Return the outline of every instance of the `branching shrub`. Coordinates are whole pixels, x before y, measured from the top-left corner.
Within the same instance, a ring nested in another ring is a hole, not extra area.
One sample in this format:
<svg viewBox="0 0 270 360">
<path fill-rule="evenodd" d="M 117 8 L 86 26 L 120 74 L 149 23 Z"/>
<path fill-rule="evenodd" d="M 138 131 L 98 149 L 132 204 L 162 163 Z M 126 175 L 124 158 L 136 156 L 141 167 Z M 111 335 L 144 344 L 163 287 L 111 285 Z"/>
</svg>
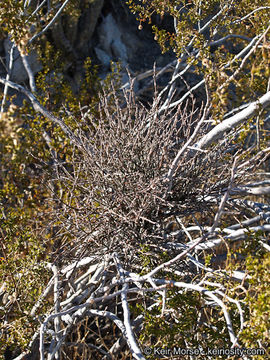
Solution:
<svg viewBox="0 0 270 360">
<path fill-rule="evenodd" d="M 174 111 L 167 111 L 160 115 L 156 115 L 159 105 L 157 99 L 148 107 L 136 103 L 132 91 L 124 95 L 127 107 L 123 108 L 114 90 L 111 96 L 102 95 L 100 99 L 98 120 L 90 111 L 85 113 L 82 128 L 85 128 L 77 133 L 83 145 L 78 151 L 74 151 L 72 161 L 58 164 L 55 178 L 51 185 L 54 190 L 52 199 L 55 210 L 53 215 L 54 225 L 58 227 L 58 233 L 60 244 L 59 250 L 78 256 L 85 251 L 88 253 L 110 251 L 125 246 L 136 249 L 141 244 L 163 241 L 166 227 L 173 216 L 190 214 L 196 210 L 209 211 L 208 197 L 221 191 L 228 181 L 230 162 L 227 157 L 225 164 L 222 155 L 222 148 L 215 147 L 207 152 L 193 151 L 189 149 L 184 153 L 176 168 L 172 189 L 168 185 L 168 174 L 171 164 L 177 153 L 189 138 L 194 128 L 202 116 L 202 112 L 191 103 Z"/>
</svg>

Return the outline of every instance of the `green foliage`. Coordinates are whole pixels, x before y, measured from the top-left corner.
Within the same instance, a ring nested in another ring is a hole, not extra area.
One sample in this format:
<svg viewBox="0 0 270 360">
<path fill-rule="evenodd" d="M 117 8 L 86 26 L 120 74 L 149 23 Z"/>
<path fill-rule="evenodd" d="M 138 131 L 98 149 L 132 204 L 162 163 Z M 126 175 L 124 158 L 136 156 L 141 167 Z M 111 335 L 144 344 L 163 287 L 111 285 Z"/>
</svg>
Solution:
<svg viewBox="0 0 270 360">
<path fill-rule="evenodd" d="M 18 346 L 22 349 L 26 349 L 39 323 L 30 316 L 30 312 L 38 298 L 43 290 L 43 285 L 47 280 L 49 275 L 44 266 L 41 260 L 46 260 L 45 249 L 40 242 L 40 240 L 34 236 L 33 230 L 29 225 L 29 220 L 22 209 L 21 211 L 10 208 L 9 212 L 5 211 L 0 217 L 0 252 L 1 256 L 0 261 L 0 283 L 4 292 L 2 296 L 2 302 L 5 307 L 1 307 L 0 313 L 1 325 L 0 330 L 1 334 L 0 339 L 0 357 L 7 347 L 11 347 Z M 44 303 L 40 310 L 45 310 L 48 304 Z"/>
<path fill-rule="evenodd" d="M 248 283 L 249 284 L 248 291 L 244 300 L 246 307 L 246 321 L 245 328 L 242 333 L 240 338 L 244 345 L 249 348 L 255 348 L 262 347 L 266 350 L 266 354 L 263 356 L 257 356 L 256 359 L 265 359 L 269 354 L 270 322 L 268 315 L 270 311 L 270 282 L 269 278 L 270 264 L 270 257 L 268 252 L 263 256 L 257 256 L 249 255 L 246 260 L 246 269 L 249 276 Z"/>
<path fill-rule="evenodd" d="M 0 359 L 7 348 L 11 350 L 18 349 L 25 350 L 40 323 L 29 314 L 42 292 L 50 274 L 44 266 L 46 261 L 51 261 L 54 245 L 54 240 L 52 236 L 53 226 L 49 224 L 52 208 L 48 202 L 49 192 L 48 179 L 52 176 L 54 169 L 53 165 L 56 155 L 58 161 L 66 163 L 74 150 L 69 146 L 70 142 L 59 128 L 37 113 L 26 100 L 21 108 L 11 105 L 6 113 L 2 114 L 0 122 L 0 224 L 0 287 L 4 285 L 3 289 L 4 293 L 0 300 L 5 303 L 0 312 L 1 329 L 0 346 Z M 78 122 L 84 111 L 85 106 L 95 114 L 99 94 L 103 89 L 97 74 L 97 67 L 93 66 L 90 59 L 86 59 L 84 77 L 79 85 L 79 94 L 75 95 L 70 83 L 64 75 L 66 62 L 62 52 L 57 50 L 47 41 L 42 40 L 37 45 L 37 49 L 43 64 L 43 70 L 36 76 L 37 98 L 50 112 L 58 116 L 74 131 L 78 126 Z M 4 24 L 4 30 L 12 35 L 12 40 L 18 44 L 29 38 L 29 28 L 25 24 L 27 15 L 23 13 L 23 1 L 1 4 L 1 20 Z M 40 315 L 49 310 L 50 304 L 46 299 L 39 308 Z M 105 81 L 105 87 L 109 87 L 113 77 L 109 77 Z M 58 191 L 57 183 L 54 183 L 54 192 Z M 114 75 L 116 79 L 118 71 L 116 67 Z M 71 2 L 75 8 L 75 2 Z M 47 136 L 43 136 L 46 131 Z"/>
<path fill-rule="evenodd" d="M 166 303 L 164 312 L 162 315 L 162 298 L 159 299 L 159 304 L 151 308 L 151 310 L 146 310 L 142 305 L 138 304 L 136 306 L 135 314 L 143 314 L 145 319 L 143 329 L 140 333 L 140 340 L 144 347 L 151 347 L 154 355 L 154 348 L 172 349 L 175 347 L 185 349 L 198 349 L 205 350 L 208 348 L 226 348 L 229 340 L 228 332 L 224 322 L 223 315 L 218 308 L 211 308 L 206 305 L 204 299 L 199 293 L 187 291 L 181 291 L 174 289 L 166 291 Z M 231 315 L 237 314 L 237 309 L 231 309 Z M 197 359 L 205 359 L 203 352 Z M 148 359 L 155 359 L 155 356 L 149 355 Z"/>
<path fill-rule="evenodd" d="M 255 9 L 266 6 L 265 1 L 248 1 L 244 0 L 235 2 L 214 0 L 208 1 L 166 1 L 160 0 L 150 1 L 146 0 L 140 1 L 129 0 L 127 2 L 132 12 L 136 14 L 141 27 L 145 22 L 152 24 L 155 16 L 159 16 L 161 22 L 152 25 L 153 33 L 163 52 L 172 49 L 178 58 L 187 57 L 187 62 L 192 64 L 195 72 L 205 78 L 208 89 L 211 94 L 213 117 L 220 120 L 226 112 L 232 108 L 256 98 L 266 90 L 269 70 L 269 35 L 265 34 L 263 47 L 255 47 L 244 67 L 239 70 L 241 59 L 232 61 L 237 53 L 248 44 L 248 40 L 265 31 L 269 24 L 269 9 L 261 9 L 252 13 Z M 175 31 L 164 29 L 162 21 L 165 16 L 175 22 Z M 215 46 L 212 45 L 215 39 L 233 35 L 237 37 Z M 241 17 L 245 17 L 245 21 L 240 21 Z M 251 12 L 251 16 L 245 16 Z"/>
<path fill-rule="evenodd" d="M 20 0 L 18 1 L 7 1 L 1 2 L 0 23 L 1 30 L 11 35 L 11 40 L 15 41 L 18 45 L 22 39 L 26 36 L 30 29 L 26 25 L 26 21 L 27 17 L 24 11 L 24 5 L 23 7 L 24 1 Z"/>
<path fill-rule="evenodd" d="M 59 226 L 65 220 L 64 216 L 52 219 L 56 207 L 68 204 L 72 213 L 88 190 L 90 195 L 86 209 L 87 216 L 82 212 L 80 230 L 86 234 L 94 228 L 106 213 L 109 220 L 104 222 L 107 227 L 103 241 L 110 237 L 121 221 L 127 226 L 116 236 L 126 239 L 128 230 L 132 241 L 143 238 L 147 232 L 140 234 L 143 223 L 155 221 L 157 202 L 148 212 L 147 208 L 153 199 L 147 195 L 152 191 L 150 181 L 155 171 L 160 172 L 159 163 L 150 151 L 145 155 L 146 143 L 142 137 L 141 143 L 130 143 L 136 156 L 125 147 L 127 140 L 134 135 L 134 127 L 114 127 L 120 133 L 113 138 L 107 128 L 108 116 L 114 119 L 114 114 L 121 115 L 126 122 L 125 112 L 120 110 L 117 89 L 119 82 L 120 65 L 115 64 L 111 75 L 103 83 L 99 80 L 97 67 L 93 65 L 90 58 L 85 59 L 83 77 L 78 80 L 76 94 L 66 74 L 70 59 L 43 37 L 35 45 L 44 68 L 36 77 L 37 98 L 51 113 L 59 117 L 75 132 L 79 130 L 87 133 L 86 141 L 91 142 L 95 134 L 96 126 L 102 118 L 105 138 L 115 142 L 103 148 L 105 142 L 100 141 L 96 149 L 110 152 L 110 160 L 102 158 L 104 168 L 108 166 L 110 178 L 104 176 L 103 167 L 99 175 L 102 180 L 98 185 L 96 192 L 90 192 L 97 178 L 91 167 L 82 169 L 79 150 L 70 146 L 70 141 L 60 129 L 35 111 L 26 101 L 20 109 L 13 106 L 0 119 L 0 285 L 5 287 L 5 306 L 0 309 L 0 319 L 7 321 L 1 326 L 0 353 L 2 357 L 6 348 L 17 346 L 22 350 L 26 348 L 39 323 L 28 314 L 39 297 L 49 276 L 44 263 L 55 259 L 56 240 L 53 236 L 53 228 Z M 163 52 L 172 49 L 178 58 L 187 53 L 186 62 L 192 65 L 192 71 L 204 78 L 211 96 L 212 114 L 215 122 L 221 121 L 225 113 L 232 108 L 254 99 L 265 92 L 270 72 L 269 34 L 265 35 L 262 45 L 256 48 L 243 68 L 238 71 L 241 60 L 232 62 L 236 51 L 245 47 L 248 40 L 237 38 L 233 41 L 216 47 L 211 46 L 211 41 L 230 34 L 253 37 L 265 30 L 269 20 L 268 9 L 256 12 L 241 23 L 237 20 L 261 6 L 265 6 L 265 1 L 197 1 L 129 0 L 128 4 L 142 26 L 145 22 L 154 23 L 154 14 L 162 21 L 152 25 L 155 39 L 160 45 Z M 226 347 L 229 337 L 220 308 L 210 306 L 206 298 L 197 292 L 168 288 L 166 292 L 166 301 L 164 314 L 162 308 L 162 298 L 147 297 L 146 302 L 156 304 L 149 310 L 146 305 L 139 304 L 133 308 L 133 315 L 143 314 L 145 318 L 140 336 L 142 344 L 153 347 Z M 240 336 L 241 344 L 247 347 L 269 346 L 269 318 L 265 315 L 270 312 L 269 274 L 270 258 L 257 244 L 266 237 L 263 233 L 250 231 L 247 238 L 237 251 L 245 260 L 239 261 L 231 252 L 228 257 L 227 271 L 246 269 L 250 277 L 247 281 L 246 294 L 238 290 L 228 291 L 230 296 L 237 297 L 245 307 L 246 324 Z M 30 22 L 37 32 L 46 26 L 56 13 L 58 1 L 51 1 L 52 11 L 42 18 L 36 15 L 28 17 L 31 9 L 24 9 L 24 0 L 2 2 L 0 15 L 1 37 L 9 36 L 24 54 L 28 51 L 27 42 L 32 36 Z M 139 251 L 141 275 L 145 273 L 171 258 L 165 251 L 154 256 L 150 246 L 143 244 Z M 72 0 L 64 11 L 64 16 L 70 16 L 71 21 L 80 17 L 83 8 L 91 5 L 92 1 Z M 243 148 L 256 131 L 250 128 L 254 125 L 251 120 L 245 123 L 234 143 Z M 122 151 L 124 162 L 122 172 L 129 175 L 129 183 L 119 181 L 118 170 L 119 165 L 111 155 L 115 149 Z M 195 167 L 193 177 L 201 180 L 200 189 L 207 180 L 214 181 L 209 174 L 202 176 L 202 170 L 210 170 L 206 167 Z M 179 192 L 193 187 L 189 169 L 183 164 L 181 171 L 185 170 L 186 180 L 179 184 Z M 58 181 L 55 163 L 61 164 L 61 170 L 72 175 L 62 184 Z M 240 326 L 238 310 L 234 305 L 228 308 L 237 332 Z M 164 17 L 176 18 L 176 32 L 162 27 Z M 262 129 L 258 148 L 268 147 L 269 135 Z M 133 103 L 127 111 L 129 122 L 139 111 Z M 73 248 L 72 230 L 70 234 L 60 235 L 61 239 Z M 200 30 L 211 17 L 220 11 L 220 15 L 212 21 L 206 32 Z M 40 308 L 40 315 L 51 308 L 50 301 L 45 301 Z M 109 208 L 122 214 L 121 220 L 106 212 Z M 106 107 L 102 109 L 100 104 L 101 92 L 106 94 Z M 212 254 L 205 254 L 205 266 L 211 265 Z M 130 211 L 130 203 L 139 207 L 139 215 Z M 262 126 L 263 113 L 259 112 L 257 126 Z M 76 187 L 72 176 L 79 178 L 82 183 Z M 136 190 L 150 189 L 137 195 L 134 190 L 137 185 Z M 85 154 L 85 163 L 90 164 L 89 154 Z M 147 210 L 150 219 L 140 217 Z M 157 274 L 163 277 L 167 273 L 162 271 Z M 181 281 L 174 273 L 171 278 Z M 227 290 L 231 284 L 224 281 Z M 145 181 L 138 187 L 141 177 Z M 88 179 L 94 180 L 89 186 Z"/>
<path fill-rule="evenodd" d="M 139 337 L 143 347 L 150 347 L 154 353 L 154 348 L 170 348 L 179 347 L 185 349 L 189 348 L 193 349 L 197 348 L 206 349 L 227 348 L 230 341 L 228 331 L 225 325 L 222 311 L 217 307 L 209 306 L 205 298 L 198 292 L 175 289 L 166 289 L 166 301 L 164 311 L 162 304 L 162 297 L 152 299 L 156 304 L 149 310 L 143 305 L 139 303 L 133 309 L 134 317 L 143 314 L 145 321 Z M 226 299 L 222 298 L 229 311 L 235 333 L 239 333 L 240 347 L 251 349 L 265 349 L 265 355 L 256 355 L 255 359 L 263 359 L 268 355 L 269 341 L 269 319 L 268 315 L 270 308 L 269 278 L 270 262 L 269 254 L 262 249 L 259 241 L 265 241 L 265 234 L 261 231 L 255 231 L 249 230 L 245 239 L 235 249 L 233 244 L 227 243 L 228 254 L 226 264 L 226 268 L 228 275 L 234 270 L 245 270 L 248 276 L 242 286 L 236 286 L 234 281 L 224 278 L 223 282 L 218 276 L 211 275 L 211 282 L 224 287 L 224 293 L 239 302 L 244 310 L 244 329 L 240 333 L 240 320 L 239 311 L 235 303 L 229 303 Z M 153 256 L 149 256 L 150 248 L 145 246 L 141 255 L 144 262 L 143 275 L 158 264 L 153 262 Z M 205 265 L 210 266 L 212 254 L 205 254 Z M 177 281 L 183 280 L 174 274 L 169 277 Z M 160 259 L 161 263 L 168 260 L 166 255 Z M 216 287 L 208 285 L 207 289 L 214 291 Z M 197 359 L 205 359 L 203 352 Z M 152 354 L 146 358 L 155 359 Z M 221 354 L 217 359 L 225 359 Z M 159 274 L 162 279 L 165 274 Z M 240 254 L 242 260 L 237 259 Z M 229 357 L 235 359 L 238 357 Z"/>
</svg>

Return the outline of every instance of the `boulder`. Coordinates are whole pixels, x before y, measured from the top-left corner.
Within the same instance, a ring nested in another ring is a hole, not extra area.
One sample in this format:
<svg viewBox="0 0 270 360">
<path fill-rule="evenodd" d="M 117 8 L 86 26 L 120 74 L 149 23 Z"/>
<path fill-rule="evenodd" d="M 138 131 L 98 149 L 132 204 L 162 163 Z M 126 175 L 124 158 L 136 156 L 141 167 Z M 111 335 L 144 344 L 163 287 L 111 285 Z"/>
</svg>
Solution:
<svg viewBox="0 0 270 360">
<path fill-rule="evenodd" d="M 21 59 L 20 54 L 16 46 L 13 53 L 13 64 L 11 76 L 11 80 L 18 83 L 23 83 L 23 82 L 28 80 L 28 76 Z M 27 56 L 28 61 L 31 68 L 34 74 L 35 74 L 42 70 L 42 65 L 40 61 L 38 60 L 38 56 L 36 52 L 32 49 Z M 4 41 L 5 57 L 6 61 L 5 61 L 7 69 L 9 67 L 10 57 L 10 53 L 12 46 L 12 42 L 7 37 Z"/>
<path fill-rule="evenodd" d="M 98 47 L 95 47 L 94 49 L 97 57 L 98 59 L 101 63 L 104 68 L 104 70 L 108 70 L 110 67 L 110 63 L 112 59 L 105 51 Z"/>
<path fill-rule="evenodd" d="M 121 61 L 123 65 L 126 65 L 128 61 L 128 56 L 126 47 L 122 40 L 122 35 L 120 29 L 117 24 L 112 14 L 111 13 L 104 17 L 101 23 L 98 28 L 99 45 L 98 47 L 102 50 L 111 58 L 116 61 Z"/>
</svg>

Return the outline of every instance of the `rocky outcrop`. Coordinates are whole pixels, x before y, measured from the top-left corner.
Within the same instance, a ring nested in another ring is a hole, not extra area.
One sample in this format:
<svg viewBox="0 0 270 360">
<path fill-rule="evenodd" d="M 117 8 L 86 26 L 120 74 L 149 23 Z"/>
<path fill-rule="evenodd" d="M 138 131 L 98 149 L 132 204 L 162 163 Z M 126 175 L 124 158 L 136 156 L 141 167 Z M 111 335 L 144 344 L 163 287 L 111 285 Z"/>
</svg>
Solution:
<svg viewBox="0 0 270 360">
<path fill-rule="evenodd" d="M 95 49 L 96 54 L 98 58 L 104 67 L 108 67 L 110 60 L 114 60 L 121 61 L 122 65 L 126 66 L 128 62 L 128 52 L 127 48 L 122 39 L 122 33 L 114 18 L 111 13 L 104 17 L 97 30 L 98 38 L 98 45 Z"/>
<path fill-rule="evenodd" d="M 90 57 L 93 63 L 99 65 L 99 73 L 102 79 L 111 71 L 111 62 L 118 62 L 122 64 L 123 76 L 127 67 L 133 73 L 142 72 L 153 67 L 154 62 L 157 62 L 157 66 L 164 65 L 174 58 L 174 54 L 168 54 L 162 55 L 158 46 L 153 37 L 151 26 L 147 25 L 140 31 L 135 16 L 131 14 L 125 3 L 119 0 L 80 0 L 78 3 L 78 8 L 76 12 L 64 13 L 46 33 L 46 41 L 51 42 L 56 49 L 60 49 L 64 56 L 64 61 L 67 61 L 66 71 L 75 91 L 79 89 L 79 85 L 84 71 L 83 65 L 86 57 Z M 18 50 L 15 48 L 13 68 L 11 79 L 18 83 L 22 83 L 28 80 L 27 74 L 22 63 Z M 1 76 L 5 76 L 10 57 L 11 41 L 7 38 L 0 41 L 0 55 L 5 65 L 0 68 Z M 28 60 L 34 74 L 43 69 L 35 51 L 31 51 L 28 56 Z"/>
<path fill-rule="evenodd" d="M 28 76 L 24 66 L 21 59 L 20 54 L 17 48 L 18 47 L 15 47 L 13 53 L 13 63 L 12 70 L 10 75 L 10 79 L 18 83 L 22 83 L 28 80 Z M 30 51 L 27 56 L 26 56 L 33 73 L 35 74 L 42 70 L 42 65 L 40 61 L 38 59 L 38 55 L 34 50 Z M 7 69 L 9 66 L 11 49 L 13 45 L 9 38 L 6 38 L 3 42 L 4 49 L 5 53 L 5 63 Z"/>
</svg>

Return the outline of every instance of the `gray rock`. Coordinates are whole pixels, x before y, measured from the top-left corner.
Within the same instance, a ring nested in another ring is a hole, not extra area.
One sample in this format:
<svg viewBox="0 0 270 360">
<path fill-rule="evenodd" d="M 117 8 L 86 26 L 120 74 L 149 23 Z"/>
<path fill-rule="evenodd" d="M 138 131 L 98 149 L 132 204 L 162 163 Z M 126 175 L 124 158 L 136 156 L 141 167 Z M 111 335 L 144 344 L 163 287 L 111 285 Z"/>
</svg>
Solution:
<svg viewBox="0 0 270 360">
<path fill-rule="evenodd" d="M 11 80 L 17 82 L 17 83 L 21 83 L 28 80 L 28 76 L 23 64 L 18 50 L 16 46 L 14 53 L 13 51 L 13 66 L 11 76 Z M 42 70 L 42 65 L 40 61 L 38 60 L 38 56 L 36 52 L 31 50 L 27 57 L 30 66 L 34 74 L 35 74 Z M 12 45 L 12 43 L 8 38 L 4 40 L 4 45 L 6 61 L 6 66 L 8 67 L 9 66 L 10 56 L 10 52 Z"/>
<path fill-rule="evenodd" d="M 112 14 L 110 14 L 104 17 L 102 22 L 98 28 L 99 44 L 99 48 L 103 50 L 109 57 L 113 58 L 118 61 L 121 61 L 123 65 L 126 65 L 128 60 L 128 56 L 126 47 L 122 40 L 122 35 L 120 29 L 117 24 Z"/>
<path fill-rule="evenodd" d="M 128 57 L 126 47 L 123 42 L 119 39 L 114 39 L 111 45 L 111 48 L 113 56 L 118 59 L 121 59 L 122 63 L 125 64 L 127 63 Z"/>
<path fill-rule="evenodd" d="M 111 58 L 106 52 L 98 47 L 95 47 L 95 52 L 97 56 L 97 57 L 102 64 L 105 69 L 109 69 L 110 67 L 110 63 L 112 59 Z"/>
</svg>

